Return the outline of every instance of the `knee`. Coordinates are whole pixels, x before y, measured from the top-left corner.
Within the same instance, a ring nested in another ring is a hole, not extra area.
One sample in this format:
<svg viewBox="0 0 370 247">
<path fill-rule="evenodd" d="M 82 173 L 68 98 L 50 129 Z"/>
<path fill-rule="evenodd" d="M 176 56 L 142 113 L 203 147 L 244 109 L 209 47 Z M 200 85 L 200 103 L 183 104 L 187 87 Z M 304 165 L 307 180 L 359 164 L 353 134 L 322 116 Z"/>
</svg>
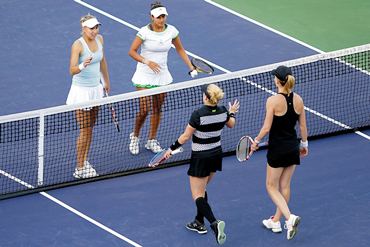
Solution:
<svg viewBox="0 0 370 247">
<path fill-rule="evenodd" d="M 280 191 L 283 193 L 289 193 L 290 191 L 290 184 L 280 184 Z"/>
<path fill-rule="evenodd" d="M 266 190 L 269 192 L 278 190 L 278 188 L 277 184 L 273 183 L 269 181 L 267 181 L 266 184 Z"/>
</svg>

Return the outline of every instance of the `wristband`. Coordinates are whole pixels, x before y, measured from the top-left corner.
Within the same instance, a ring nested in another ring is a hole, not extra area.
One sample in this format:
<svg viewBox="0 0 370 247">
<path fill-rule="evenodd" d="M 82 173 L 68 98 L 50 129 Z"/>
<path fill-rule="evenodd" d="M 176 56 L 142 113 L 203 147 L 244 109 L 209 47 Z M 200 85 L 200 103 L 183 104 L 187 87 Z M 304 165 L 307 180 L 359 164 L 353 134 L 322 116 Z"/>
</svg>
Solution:
<svg viewBox="0 0 370 247">
<path fill-rule="evenodd" d="M 261 142 L 255 138 L 254 141 L 257 145 L 258 144 Z"/>
<path fill-rule="evenodd" d="M 145 58 L 143 58 L 142 63 L 148 65 L 149 61 Z"/>
<path fill-rule="evenodd" d="M 79 64 L 78 67 L 81 72 L 85 67 L 83 62 Z"/>
<path fill-rule="evenodd" d="M 229 117 L 234 118 L 235 118 L 235 113 L 229 113 Z"/>
<path fill-rule="evenodd" d="M 177 139 L 170 147 L 171 151 L 173 151 L 177 149 L 183 145 L 179 143 Z"/>
<path fill-rule="evenodd" d="M 304 141 L 301 140 L 300 143 L 300 147 L 304 148 L 308 148 L 308 140 Z"/>
</svg>

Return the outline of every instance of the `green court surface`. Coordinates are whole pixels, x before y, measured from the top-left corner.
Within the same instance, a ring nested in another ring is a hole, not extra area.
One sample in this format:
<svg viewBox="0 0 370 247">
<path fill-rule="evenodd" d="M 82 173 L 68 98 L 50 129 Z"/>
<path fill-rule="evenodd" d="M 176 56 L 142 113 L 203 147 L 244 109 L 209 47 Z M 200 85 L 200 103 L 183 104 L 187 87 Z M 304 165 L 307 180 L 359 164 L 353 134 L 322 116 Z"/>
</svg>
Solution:
<svg viewBox="0 0 370 247">
<path fill-rule="evenodd" d="M 370 0 L 270 0 L 216 0 L 215 2 L 277 30 L 304 42 L 323 51 L 331 51 L 370 43 L 370 26 L 369 22 L 370 12 Z"/>
</svg>

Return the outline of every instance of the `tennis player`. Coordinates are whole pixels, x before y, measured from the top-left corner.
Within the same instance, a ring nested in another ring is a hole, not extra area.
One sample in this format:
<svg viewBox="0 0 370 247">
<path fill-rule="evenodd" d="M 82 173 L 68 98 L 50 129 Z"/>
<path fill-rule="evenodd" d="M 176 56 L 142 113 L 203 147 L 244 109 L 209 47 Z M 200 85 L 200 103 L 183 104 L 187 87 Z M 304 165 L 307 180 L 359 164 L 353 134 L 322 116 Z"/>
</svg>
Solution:
<svg viewBox="0 0 370 247">
<path fill-rule="evenodd" d="M 190 71 L 190 75 L 193 77 L 197 76 L 197 72 L 191 63 L 181 43 L 178 30 L 173 26 L 166 23 L 168 14 L 167 10 L 160 2 L 156 2 L 151 5 L 150 16 L 151 23 L 141 28 L 137 34 L 133 42 L 129 51 L 129 55 L 138 62 L 136 70 L 132 78 L 132 81 L 137 90 L 144 90 L 170 84 L 173 80 L 167 66 L 167 56 L 172 44 L 175 46 L 177 52 L 188 67 Z M 134 131 L 130 135 L 130 142 L 129 149 L 131 153 L 135 155 L 139 153 L 139 134 L 143 124 L 150 110 L 152 111 L 150 122 L 150 126 L 149 137 L 147 142 L 145 148 L 155 153 L 162 151 L 162 148 L 156 138 L 158 128 L 160 123 L 161 113 L 161 107 L 165 98 L 165 94 L 160 94 L 149 97 L 144 97 L 140 98 L 140 109 L 136 117 Z M 137 53 L 139 48 L 141 48 L 141 54 Z"/>
<path fill-rule="evenodd" d="M 229 111 L 226 107 L 217 105 L 224 95 L 223 91 L 219 87 L 214 84 L 202 86 L 203 98 L 204 105 L 200 108 L 192 113 L 190 120 L 183 134 L 172 144 L 164 157 L 169 158 L 172 151 L 177 149 L 192 137 L 192 151 L 190 165 L 187 173 L 189 176 L 191 192 L 197 208 L 197 214 L 193 222 L 186 224 L 187 229 L 203 234 L 208 233 L 204 223 L 204 217 L 211 223 L 211 227 L 215 234 L 217 243 L 222 244 L 226 241 L 226 236 L 224 232 L 225 222 L 216 219 L 208 202 L 208 196 L 206 190 L 207 185 L 211 180 L 217 171 L 222 171 L 222 158 L 221 135 L 222 130 L 225 125 L 230 128 L 233 128 L 235 124 L 235 115 L 239 108 L 239 103 L 236 99 L 233 104 L 229 103 Z"/>
<path fill-rule="evenodd" d="M 288 204 L 291 192 L 290 187 L 291 179 L 297 165 L 300 165 L 300 155 L 305 157 L 308 153 L 308 146 L 306 120 L 303 100 L 297 93 L 293 93 L 293 89 L 295 84 L 295 79 L 290 68 L 285 66 L 280 66 L 271 72 L 274 77 L 274 82 L 278 92 L 277 94 L 268 98 L 266 104 L 266 114 L 264 123 L 259 133 L 255 138 L 251 149 L 255 151 L 258 147 L 257 144 L 263 139 L 265 135 L 269 134 L 267 158 L 267 168 L 266 185 L 268 193 L 277 208 L 274 216 L 268 219 L 262 221 L 263 225 L 274 232 L 282 232 L 280 221 L 281 216 L 284 215 L 287 232 L 287 240 L 292 239 L 297 232 L 297 227 L 300 221 L 300 217 L 291 213 Z M 295 127 L 297 122 L 299 123 L 301 141 L 297 140 L 297 135 Z"/>
<path fill-rule="evenodd" d="M 103 98 L 103 87 L 100 82 L 102 73 L 105 84 L 105 90 L 109 91 L 110 87 L 110 83 L 107 63 L 103 51 L 103 37 L 99 33 L 100 23 L 97 18 L 91 15 L 87 15 L 82 17 L 80 21 L 82 29 L 82 36 L 73 43 L 71 51 L 70 64 L 70 73 L 72 76 L 72 83 L 66 103 L 69 105 L 88 101 Z M 98 113 L 98 107 L 93 107 L 88 109 L 82 109 L 76 110 L 76 118 L 78 122 L 80 130 L 79 136 L 77 140 L 77 166 L 73 174 L 74 177 L 79 179 L 93 177 L 98 175 L 96 171 L 88 161 L 88 154 L 92 138 L 93 129 Z"/>
</svg>

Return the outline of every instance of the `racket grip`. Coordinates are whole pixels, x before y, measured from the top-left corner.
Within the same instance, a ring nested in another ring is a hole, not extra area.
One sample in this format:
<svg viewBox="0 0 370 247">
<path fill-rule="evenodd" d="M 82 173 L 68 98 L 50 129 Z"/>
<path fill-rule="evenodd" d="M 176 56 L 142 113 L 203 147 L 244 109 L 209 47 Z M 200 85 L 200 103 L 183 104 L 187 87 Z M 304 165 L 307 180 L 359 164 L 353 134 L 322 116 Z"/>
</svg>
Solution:
<svg viewBox="0 0 370 247">
<path fill-rule="evenodd" d="M 259 142 L 258 147 L 263 147 L 268 146 L 268 142 L 267 141 L 265 142 L 260 143 Z"/>
<path fill-rule="evenodd" d="M 171 154 L 172 155 L 177 154 L 183 152 L 183 148 L 181 147 L 177 149 L 172 151 Z"/>
</svg>

